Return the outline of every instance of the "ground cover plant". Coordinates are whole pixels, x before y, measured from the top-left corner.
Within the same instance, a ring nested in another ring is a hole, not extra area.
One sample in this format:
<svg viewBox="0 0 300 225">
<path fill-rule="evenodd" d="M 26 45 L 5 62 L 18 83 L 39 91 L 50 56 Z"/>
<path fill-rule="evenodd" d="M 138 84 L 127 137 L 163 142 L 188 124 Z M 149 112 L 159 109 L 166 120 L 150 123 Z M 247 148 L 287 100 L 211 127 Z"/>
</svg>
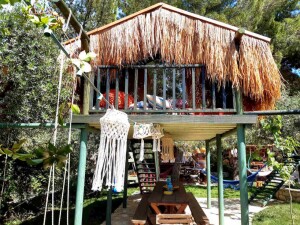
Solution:
<svg viewBox="0 0 300 225">
<path fill-rule="evenodd" d="M 275 225 L 273 224 L 287 225 L 291 224 L 290 213 L 290 205 L 287 203 L 284 204 L 272 205 L 268 207 L 262 211 L 256 214 L 255 215 L 253 219 L 253 225 Z M 294 220 L 295 224 L 300 224 L 300 203 L 293 203 L 293 208 Z"/>
</svg>

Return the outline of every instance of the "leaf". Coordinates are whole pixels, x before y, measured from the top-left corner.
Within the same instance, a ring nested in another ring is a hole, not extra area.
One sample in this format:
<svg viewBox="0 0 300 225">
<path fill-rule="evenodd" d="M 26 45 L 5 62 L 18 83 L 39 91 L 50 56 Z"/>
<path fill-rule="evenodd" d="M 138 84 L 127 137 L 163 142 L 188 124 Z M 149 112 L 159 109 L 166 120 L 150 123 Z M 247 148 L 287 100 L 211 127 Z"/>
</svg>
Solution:
<svg viewBox="0 0 300 225">
<path fill-rule="evenodd" d="M 89 62 L 94 59 L 97 55 L 93 52 L 90 52 L 86 54 L 86 59 L 85 57 L 84 61 Z"/>
<path fill-rule="evenodd" d="M 19 150 L 26 141 L 26 139 L 23 139 L 18 142 L 16 144 L 15 142 L 12 148 L 12 152 L 13 150 L 15 152 Z"/>
<path fill-rule="evenodd" d="M 83 63 L 81 67 L 81 69 L 84 70 L 82 71 L 86 73 L 91 72 L 92 68 L 90 64 L 84 61 L 83 62 Z"/>
<path fill-rule="evenodd" d="M 63 147 L 57 151 L 57 154 L 60 155 L 64 155 L 64 156 L 70 153 L 71 151 L 72 153 L 72 149 L 71 145 L 67 145 Z"/>
<path fill-rule="evenodd" d="M 11 150 L 7 149 L 3 149 L 4 153 L 8 155 L 8 156 L 12 156 L 13 154 L 13 152 Z"/>
<path fill-rule="evenodd" d="M 27 164 L 35 166 L 36 165 L 43 163 L 43 160 L 45 159 L 28 159 L 26 160 Z"/>
<path fill-rule="evenodd" d="M 33 23 L 38 25 L 40 23 L 40 19 L 36 16 L 34 15 L 30 15 L 30 19 L 31 17 L 30 21 L 33 22 Z"/>
<path fill-rule="evenodd" d="M 77 59 L 71 59 L 71 61 L 76 67 L 80 69 L 81 65 L 81 60 Z"/>
<path fill-rule="evenodd" d="M 57 149 L 56 146 L 55 146 L 50 142 L 49 141 L 48 148 L 49 152 L 56 153 Z"/>
<path fill-rule="evenodd" d="M 82 69 L 79 69 L 76 74 L 80 76 L 82 75 L 83 71 Z"/>
<path fill-rule="evenodd" d="M 46 16 L 42 16 L 41 19 L 40 19 L 43 24 L 46 25 L 49 23 L 49 18 Z"/>
<path fill-rule="evenodd" d="M 58 122 L 60 126 L 63 126 L 64 124 L 64 119 L 62 115 L 60 113 L 58 116 Z"/>
<path fill-rule="evenodd" d="M 81 52 L 80 53 L 78 58 L 82 61 L 86 59 L 87 55 L 85 50 Z"/>
<path fill-rule="evenodd" d="M 76 104 L 72 104 L 71 107 L 72 112 L 75 114 L 80 114 L 80 109 L 78 105 Z"/>
</svg>

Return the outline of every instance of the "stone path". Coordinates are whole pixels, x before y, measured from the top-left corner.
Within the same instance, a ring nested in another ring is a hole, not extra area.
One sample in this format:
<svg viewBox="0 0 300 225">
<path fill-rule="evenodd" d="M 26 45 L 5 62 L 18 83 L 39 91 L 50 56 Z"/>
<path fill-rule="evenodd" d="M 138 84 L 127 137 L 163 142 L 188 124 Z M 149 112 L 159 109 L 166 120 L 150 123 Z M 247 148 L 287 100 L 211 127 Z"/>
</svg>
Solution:
<svg viewBox="0 0 300 225">
<path fill-rule="evenodd" d="M 140 201 L 141 197 L 139 194 L 128 197 L 128 207 L 125 209 L 121 206 L 115 210 L 115 211 L 112 215 L 112 225 L 131 225 L 131 218 L 132 218 L 139 201 Z M 225 203 L 224 224 L 235 225 L 241 225 L 240 217 L 241 219 L 240 208 L 240 199 L 224 199 Z M 218 225 L 218 199 L 212 199 L 212 205 L 211 209 L 206 209 L 206 198 L 197 198 L 198 201 L 208 217 L 211 225 Z M 249 205 L 249 212 L 250 222 L 254 215 L 255 214 L 265 208 L 259 206 L 255 206 Z M 185 213 L 190 213 L 189 208 L 187 208 Z M 103 225 L 107 224 L 104 221 Z"/>
</svg>

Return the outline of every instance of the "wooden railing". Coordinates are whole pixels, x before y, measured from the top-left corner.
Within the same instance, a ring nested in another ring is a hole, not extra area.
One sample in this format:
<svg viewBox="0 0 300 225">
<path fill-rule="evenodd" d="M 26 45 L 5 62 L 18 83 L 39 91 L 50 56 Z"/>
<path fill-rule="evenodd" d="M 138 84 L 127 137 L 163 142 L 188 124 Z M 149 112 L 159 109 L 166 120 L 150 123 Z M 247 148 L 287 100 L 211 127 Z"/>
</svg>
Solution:
<svg viewBox="0 0 300 225">
<path fill-rule="evenodd" d="M 217 114 L 232 113 L 236 112 L 235 101 L 235 94 L 229 82 L 224 85 L 218 86 L 217 83 L 206 78 L 205 67 L 202 65 L 195 64 L 191 65 L 136 65 L 124 66 L 120 68 L 116 66 L 98 66 L 95 75 L 92 79 L 95 85 L 109 102 L 109 96 L 105 93 L 110 93 L 111 98 L 110 102 L 117 109 L 122 110 L 128 113 L 173 113 L 196 114 Z M 108 104 L 104 101 L 100 102 L 98 93 L 91 89 L 90 108 L 90 113 L 99 113 L 103 112 L 108 108 Z M 157 102 L 155 96 L 160 96 Z M 111 96 L 120 96 L 113 98 Z M 150 101 L 152 96 L 153 102 Z"/>
</svg>

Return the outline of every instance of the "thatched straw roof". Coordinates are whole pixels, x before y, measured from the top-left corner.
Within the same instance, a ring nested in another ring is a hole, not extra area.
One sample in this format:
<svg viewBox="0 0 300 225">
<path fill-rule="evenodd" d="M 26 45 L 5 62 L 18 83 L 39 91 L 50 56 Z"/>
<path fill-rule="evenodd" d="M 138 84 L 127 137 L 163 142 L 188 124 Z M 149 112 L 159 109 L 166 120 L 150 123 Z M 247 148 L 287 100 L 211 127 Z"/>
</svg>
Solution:
<svg viewBox="0 0 300 225">
<path fill-rule="evenodd" d="M 207 18 L 181 10 L 163 3 L 159 3 L 122 19 L 89 32 L 91 50 L 98 54 L 95 64 L 101 65 L 111 65 L 134 64 L 144 60 L 160 56 L 161 60 L 167 63 L 184 64 L 202 64 L 206 65 L 207 73 L 209 79 L 218 81 L 220 85 L 227 81 L 231 81 L 235 87 L 240 88 L 243 92 L 255 105 L 252 109 L 273 109 L 276 100 L 280 97 L 281 77 L 271 52 L 269 43 L 271 39 L 248 31 L 246 31 L 241 40 L 239 51 L 237 51 L 235 43 L 235 36 L 238 28 Z"/>
</svg>

